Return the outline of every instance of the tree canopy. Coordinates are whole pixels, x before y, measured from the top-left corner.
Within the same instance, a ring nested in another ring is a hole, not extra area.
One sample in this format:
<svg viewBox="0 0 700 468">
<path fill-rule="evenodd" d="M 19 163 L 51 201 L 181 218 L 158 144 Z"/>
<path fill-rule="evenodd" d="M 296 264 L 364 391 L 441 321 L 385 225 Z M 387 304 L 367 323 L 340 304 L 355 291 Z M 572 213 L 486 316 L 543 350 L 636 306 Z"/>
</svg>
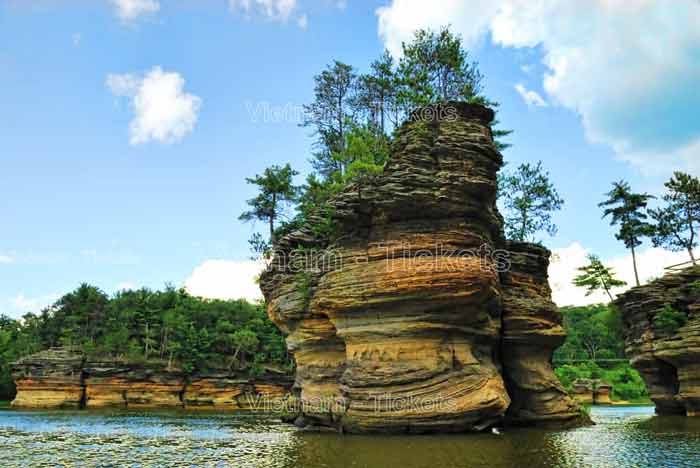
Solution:
<svg viewBox="0 0 700 468">
<path fill-rule="evenodd" d="M 557 227 L 552 220 L 552 214 L 563 206 L 564 202 L 550 180 L 549 175 L 543 168 L 540 160 L 535 166 L 528 163 L 521 164 L 515 171 L 503 173 L 499 178 L 499 197 L 502 201 L 505 209 L 505 227 L 506 235 L 511 239 L 521 241 L 533 240 L 535 234 L 541 231 L 545 231 L 550 235 L 556 235 Z"/>
<path fill-rule="evenodd" d="M 642 244 L 642 239 L 653 232 L 653 226 L 646 221 L 648 217 L 646 210 L 649 201 L 654 197 L 646 193 L 634 193 L 627 182 L 623 181 L 613 182 L 613 189 L 605 195 L 609 197 L 598 205 L 604 209 L 603 218 L 610 217 L 610 225 L 616 225 L 620 227 L 615 237 L 624 243 L 627 248 L 631 250 L 636 286 L 640 285 L 635 249 Z"/>
<path fill-rule="evenodd" d="M 598 290 L 604 290 L 612 302 L 613 298 L 611 293 L 611 289 L 617 287 L 625 286 L 627 283 L 616 278 L 613 269 L 605 266 L 596 255 L 590 254 L 587 256 L 589 263 L 577 269 L 582 273 L 574 278 L 573 282 L 576 286 L 587 288 L 586 296 L 589 296 Z"/>
<path fill-rule="evenodd" d="M 267 366 L 289 369 L 291 365 L 282 334 L 269 319 L 262 304 L 252 304 L 244 300 L 209 300 L 191 296 L 184 291 L 169 287 L 162 291 L 143 289 L 121 291 L 110 297 L 94 286 L 84 284 L 38 314 L 27 313 L 20 321 L 0 316 L 0 392 L 4 392 L 4 397 L 11 396 L 12 384 L 9 372 L 10 363 L 21 357 L 55 346 L 76 346 L 91 356 L 127 360 L 133 362 L 160 362 L 165 366 L 178 366 L 189 374 L 214 369 L 257 375 Z"/>
<path fill-rule="evenodd" d="M 656 209 L 650 209 L 649 214 L 654 223 L 652 234 L 652 241 L 654 246 L 667 248 L 673 251 L 687 250 L 693 264 L 697 264 L 693 251 L 698 245 L 698 227 L 700 227 L 700 180 L 688 174 L 676 171 L 673 176 L 665 185 L 669 192 L 662 197 L 665 205 Z"/>
</svg>

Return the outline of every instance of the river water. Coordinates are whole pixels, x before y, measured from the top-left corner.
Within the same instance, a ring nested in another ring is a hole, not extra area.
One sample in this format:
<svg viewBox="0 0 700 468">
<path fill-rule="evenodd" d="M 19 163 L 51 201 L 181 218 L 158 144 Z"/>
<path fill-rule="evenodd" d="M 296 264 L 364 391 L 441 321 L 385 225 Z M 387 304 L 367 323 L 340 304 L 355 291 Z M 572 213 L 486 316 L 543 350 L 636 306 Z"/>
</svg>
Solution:
<svg viewBox="0 0 700 468">
<path fill-rule="evenodd" d="M 0 467 L 113 466 L 153 467 L 160 466 L 195 466 L 249 468 L 391 468 L 548 467 L 650 467 L 700 467 L 700 418 L 656 417 L 651 407 L 596 407 L 591 410 L 596 426 L 566 431 L 547 431 L 527 429 L 504 431 L 501 435 L 485 434 L 413 436 L 344 436 L 336 434 L 303 432 L 268 415 L 245 414 L 213 415 L 0 411 Z"/>
</svg>

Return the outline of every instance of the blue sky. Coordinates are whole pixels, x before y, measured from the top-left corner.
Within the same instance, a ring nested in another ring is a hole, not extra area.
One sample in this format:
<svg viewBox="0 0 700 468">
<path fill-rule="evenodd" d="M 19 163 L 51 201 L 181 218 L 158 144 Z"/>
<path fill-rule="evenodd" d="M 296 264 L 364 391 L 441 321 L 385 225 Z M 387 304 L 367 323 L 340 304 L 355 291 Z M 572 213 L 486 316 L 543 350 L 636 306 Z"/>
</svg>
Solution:
<svg viewBox="0 0 700 468">
<path fill-rule="evenodd" d="M 504 158 L 512 164 L 542 160 L 567 204 L 555 218 L 560 234 L 544 243 L 572 260 L 559 273 L 565 277 L 588 250 L 621 263 L 626 254 L 596 207 L 612 181 L 625 178 L 638 190 L 657 191 L 673 168 L 698 172 L 700 132 L 697 117 L 700 35 L 695 31 L 700 8 L 693 4 L 679 18 L 642 0 L 622 28 L 615 25 L 617 11 L 562 7 L 553 11 L 536 9 L 521 18 L 503 2 L 446 2 L 426 11 L 426 2 L 393 1 L 257 0 L 243 2 L 176 0 L 106 0 L 102 1 L 0 0 L 0 219 L 0 313 L 17 316 L 51 302 L 54 297 L 88 281 L 110 292 L 125 286 L 161 287 L 166 281 L 179 286 L 199 271 L 198 284 L 210 284 L 214 296 L 237 295 L 237 283 L 250 282 L 247 239 L 255 227 L 236 220 L 254 190 L 243 181 L 271 164 L 290 163 L 305 176 L 312 143 L 307 129 L 298 128 L 297 110 L 311 99 L 314 75 L 335 58 L 363 69 L 387 47 L 392 50 L 417 27 L 435 27 L 448 22 L 461 34 L 486 78 L 486 95 L 500 103 L 499 120 L 514 131 Z M 658 29 L 657 44 L 639 42 L 636 35 L 643 27 Z M 574 18 L 590 39 L 580 43 L 565 26 Z M 649 258 L 651 275 L 672 256 L 658 252 Z M 282 118 L 264 118 L 254 110 L 282 110 Z M 656 48 L 675 45 L 675 53 L 663 57 Z M 662 65 L 674 73 L 658 72 Z M 539 15 L 539 26 L 530 24 Z"/>
</svg>

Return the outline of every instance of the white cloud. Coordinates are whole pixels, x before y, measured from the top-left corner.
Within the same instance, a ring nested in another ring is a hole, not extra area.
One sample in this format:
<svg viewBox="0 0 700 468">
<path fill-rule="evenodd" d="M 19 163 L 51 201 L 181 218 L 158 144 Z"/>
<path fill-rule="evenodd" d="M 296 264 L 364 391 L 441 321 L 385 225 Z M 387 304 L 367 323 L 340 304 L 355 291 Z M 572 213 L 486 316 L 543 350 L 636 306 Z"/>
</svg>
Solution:
<svg viewBox="0 0 700 468">
<path fill-rule="evenodd" d="M 137 289 L 136 285 L 134 283 L 130 282 L 126 282 L 118 283 L 115 289 L 117 291 L 129 290 L 133 290 Z"/>
<path fill-rule="evenodd" d="M 215 299 L 238 299 L 242 298 L 252 301 L 260 300 L 262 296 L 256 278 L 264 268 L 264 264 L 256 261 L 243 261 L 209 260 L 196 267 L 190 276 L 185 282 L 185 288 L 192 295 Z"/>
<path fill-rule="evenodd" d="M 297 22 L 298 26 L 303 30 L 306 30 L 308 26 L 308 18 L 306 14 L 303 14 L 298 18 Z"/>
<path fill-rule="evenodd" d="M 155 67 L 143 77 L 130 74 L 108 74 L 106 81 L 107 87 L 117 96 L 129 97 L 135 115 L 130 124 L 130 144 L 135 145 L 155 141 L 163 143 L 175 143 L 193 131 L 198 118 L 201 102 L 200 97 L 184 92 L 185 80 L 177 72 L 165 72 L 159 67 Z"/>
<path fill-rule="evenodd" d="M 79 33 L 73 33 L 71 37 L 73 45 L 77 48 L 80 44 L 82 40 L 82 35 Z"/>
<path fill-rule="evenodd" d="M 15 258 L 13 256 L 5 255 L 0 255 L 0 264 L 10 264 L 15 262 Z"/>
<path fill-rule="evenodd" d="M 544 99 L 535 91 L 526 89 L 523 84 L 518 83 L 514 87 L 518 93 L 522 98 L 528 106 L 547 107 L 548 105 Z"/>
<path fill-rule="evenodd" d="M 241 11 L 248 16 L 255 14 L 261 15 L 266 18 L 272 20 L 286 22 L 290 17 L 292 12 L 296 9 L 297 5 L 296 0 L 229 0 L 229 7 L 232 12 Z"/>
<path fill-rule="evenodd" d="M 435 0 L 431 2 L 393 0 L 390 5 L 377 10 L 379 35 L 393 54 L 399 52 L 401 41 L 409 40 L 414 29 L 425 27 L 437 28 L 449 24 L 464 37 L 467 46 L 472 46 L 490 35 L 492 41 L 504 47 L 523 48 L 540 48 L 546 70 L 543 76 L 543 86 L 551 100 L 580 114 L 589 141 L 610 145 L 621 158 L 641 167 L 653 165 L 660 159 L 666 161 L 666 170 L 684 165 L 692 169 L 689 160 L 681 158 L 684 150 L 700 139 L 700 127 L 697 123 L 697 110 L 700 106 L 700 94 L 697 90 L 700 74 L 698 51 L 700 47 L 700 2 L 696 0 L 665 2 L 654 0 L 598 0 L 594 2 L 559 0 L 538 1 L 526 0 L 478 0 L 467 2 L 456 0 Z"/>
<path fill-rule="evenodd" d="M 586 289 L 573 286 L 573 280 L 580 272 L 576 269 L 588 263 L 586 256 L 590 251 L 585 249 L 580 243 L 576 242 L 567 247 L 553 250 L 553 257 L 549 270 L 549 280 L 553 295 L 554 302 L 559 306 L 574 305 L 585 305 L 610 301 L 605 292 L 599 292 L 589 296 L 585 296 Z M 667 267 L 685 262 L 689 260 L 688 254 L 684 252 L 673 252 L 658 248 L 648 248 L 637 252 L 637 262 L 640 278 L 640 282 L 645 283 L 653 279 L 663 276 Z M 601 260 L 607 266 L 613 268 L 617 278 L 627 282 L 628 286 L 614 289 L 612 292 L 614 296 L 623 292 L 635 285 L 635 280 L 631 254 L 624 255 Z"/>
<path fill-rule="evenodd" d="M 10 305 L 14 313 L 10 314 L 15 318 L 19 318 L 27 312 L 38 313 L 44 308 L 51 305 L 62 296 L 59 294 L 52 294 L 36 297 L 28 297 L 21 293 L 10 300 Z"/>
<path fill-rule="evenodd" d="M 111 0 L 117 15 L 122 21 L 128 22 L 133 21 L 142 16 L 157 13 L 160 9 L 160 4 L 158 0 Z"/>
</svg>

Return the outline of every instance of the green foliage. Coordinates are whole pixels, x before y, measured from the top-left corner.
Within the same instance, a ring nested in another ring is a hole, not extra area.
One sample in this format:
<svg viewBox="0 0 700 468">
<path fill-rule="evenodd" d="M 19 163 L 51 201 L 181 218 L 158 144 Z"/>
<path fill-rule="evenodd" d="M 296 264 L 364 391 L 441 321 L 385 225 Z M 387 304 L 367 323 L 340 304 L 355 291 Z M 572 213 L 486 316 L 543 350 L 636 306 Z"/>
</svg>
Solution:
<svg viewBox="0 0 700 468">
<path fill-rule="evenodd" d="M 294 186 L 292 178 L 298 173 L 288 164 L 283 167 L 273 166 L 266 168 L 263 175 L 257 175 L 252 178 L 246 178 L 247 183 L 257 185 L 259 192 L 256 197 L 247 201 L 251 209 L 242 213 L 238 218 L 247 222 L 257 220 L 266 221 L 269 226 L 270 243 L 274 245 L 275 235 L 275 222 L 283 215 L 285 206 L 297 200 L 298 194 L 298 187 Z M 254 248 L 261 246 L 261 239 L 252 238 L 251 244 Z"/>
<path fill-rule="evenodd" d="M 613 386 L 613 398 L 630 401 L 649 398 L 645 386 L 639 374 L 625 361 L 623 327 L 621 315 L 613 306 L 600 305 L 561 308 L 567 337 L 565 343 L 555 352 L 553 361 L 557 364 L 555 372 L 561 383 L 568 391 L 572 391 L 572 383 L 578 379 L 599 379 Z M 610 359 L 617 360 L 611 366 Z M 598 365 L 594 360 L 600 360 Z"/>
<path fill-rule="evenodd" d="M 616 400 L 637 401 L 649 398 L 644 382 L 639 373 L 626 363 L 619 364 L 607 369 L 599 366 L 591 362 L 587 362 L 574 365 L 569 364 L 561 366 L 555 369 L 555 373 L 564 387 L 571 392 L 573 389 L 573 382 L 578 379 L 598 379 L 608 384 L 612 385 L 612 398 Z"/>
<path fill-rule="evenodd" d="M 605 195 L 609 198 L 597 205 L 604 209 L 603 218 L 610 217 L 610 225 L 619 225 L 619 230 L 615 237 L 619 240 L 623 241 L 626 247 L 632 251 L 633 263 L 635 273 L 636 285 L 640 285 L 636 262 L 635 248 L 641 245 L 643 237 L 651 235 L 654 227 L 646 221 L 648 217 L 645 210 L 650 200 L 654 197 L 646 193 L 633 193 L 628 183 L 624 181 L 613 182 L 613 189 Z"/>
<path fill-rule="evenodd" d="M 596 255 L 588 255 L 589 264 L 577 269 L 582 273 L 575 277 L 573 282 L 576 286 L 587 288 L 586 296 L 589 296 L 596 291 L 601 289 L 605 291 L 612 302 L 613 298 L 610 290 L 615 287 L 625 286 L 627 283 L 616 278 L 613 269 L 605 266 Z"/>
<path fill-rule="evenodd" d="M 554 360 L 561 362 L 580 360 L 613 359 L 624 359 L 624 345 L 623 326 L 619 311 L 615 308 L 600 304 L 591 306 L 575 307 L 564 307 L 560 309 L 563 317 L 563 322 L 567 335 L 565 343 L 555 351 Z"/>
<path fill-rule="evenodd" d="M 10 364 L 21 357 L 69 342 L 80 347 L 88 356 L 127 360 L 131 362 L 157 362 L 167 366 L 179 366 L 188 374 L 213 369 L 234 369 L 243 372 L 259 372 L 268 364 L 289 369 L 292 365 L 287 354 L 284 339 L 275 325 L 270 322 L 262 304 L 252 304 L 242 300 L 230 301 L 208 300 L 191 296 L 184 291 L 169 287 L 162 291 L 151 291 L 147 289 L 120 291 L 110 298 L 96 288 L 82 284 L 77 290 L 67 294 L 38 315 L 26 314 L 20 322 L 0 316 L 0 398 L 11 398 L 14 391 L 10 376 Z"/>
<path fill-rule="evenodd" d="M 698 225 L 700 225 L 700 179 L 681 172 L 675 172 L 673 176 L 665 185 L 669 192 L 663 196 L 664 206 L 657 209 L 650 209 L 649 213 L 654 222 L 652 241 L 654 246 L 667 248 L 673 251 L 687 250 L 694 265 L 696 261 L 692 250 L 698 246 Z"/>
<path fill-rule="evenodd" d="M 515 172 L 505 173 L 499 177 L 499 196 L 503 201 L 505 212 L 505 227 L 506 235 L 511 239 L 521 241 L 532 239 L 536 233 L 543 230 L 552 236 L 556 234 L 558 228 L 552 221 L 552 213 L 561 209 L 564 203 L 549 178 L 549 174 L 543 170 L 541 161 L 533 166 L 528 163 L 521 164 Z"/>
<path fill-rule="evenodd" d="M 666 334 L 672 334 L 687 323 L 688 318 L 686 313 L 676 310 L 671 304 L 665 304 L 663 308 L 659 309 L 656 313 L 653 320 L 653 326 L 655 331 Z"/>
</svg>

